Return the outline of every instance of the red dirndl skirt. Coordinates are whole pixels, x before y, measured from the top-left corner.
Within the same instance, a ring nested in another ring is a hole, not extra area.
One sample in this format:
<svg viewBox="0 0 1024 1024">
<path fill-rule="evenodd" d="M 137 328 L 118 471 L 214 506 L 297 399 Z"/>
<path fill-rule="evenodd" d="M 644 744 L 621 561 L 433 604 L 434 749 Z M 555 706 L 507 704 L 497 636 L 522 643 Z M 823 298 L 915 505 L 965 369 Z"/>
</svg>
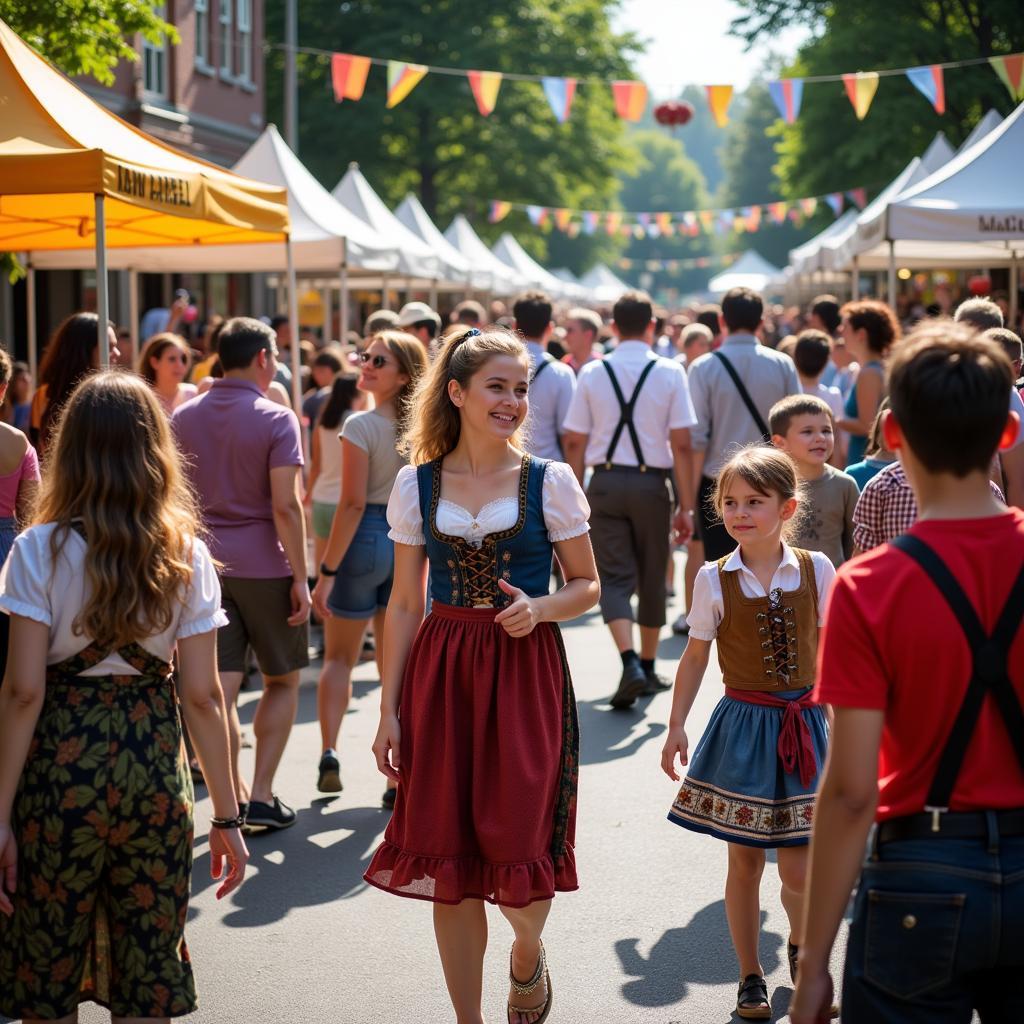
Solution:
<svg viewBox="0 0 1024 1024">
<path fill-rule="evenodd" d="M 561 634 L 555 624 L 541 623 L 525 638 L 512 638 L 494 621 L 499 609 L 454 607 L 435 602 L 417 635 L 407 663 L 400 706 L 400 779 L 393 816 L 364 876 L 368 883 L 398 895 L 450 904 L 470 898 L 518 908 L 578 888 L 574 852 L 578 750 L 576 706 Z"/>
</svg>

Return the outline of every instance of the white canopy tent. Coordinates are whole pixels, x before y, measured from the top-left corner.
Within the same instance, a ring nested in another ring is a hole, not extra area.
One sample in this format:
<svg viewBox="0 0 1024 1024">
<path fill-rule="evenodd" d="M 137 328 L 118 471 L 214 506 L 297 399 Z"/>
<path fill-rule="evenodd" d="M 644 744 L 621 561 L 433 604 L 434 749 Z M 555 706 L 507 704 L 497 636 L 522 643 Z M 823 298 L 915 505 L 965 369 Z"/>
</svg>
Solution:
<svg viewBox="0 0 1024 1024">
<path fill-rule="evenodd" d="M 968 149 L 958 154 L 942 168 L 899 197 L 888 207 L 885 232 L 890 254 L 890 302 L 895 298 L 895 267 L 897 259 L 905 262 L 901 246 L 906 243 L 926 243 L 940 249 L 946 248 L 954 255 L 983 249 L 992 253 L 991 262 L 1009 263 L 1011 270 L 1011 305 L 1016 306 L 1017 284 L 1017 261 L 1024 248 L 1024 194 L 1020 181 L 1020 170 L 1024 163 L 1024 104 L 1021 104 L 1006 120 Z"/>
<path fill-rule="evenodd" d="M 561 281 L 568 297 L 575 301 L 584 302 L 589 301 L 590 298 L 588 290 L 582 286 L 578 277 L 567 268 L 559 268 L 551 271 L 552 275 Z"/>
<path fill-rule="evenodd" d="M 492 276 L 486 272 L 473 267 L 470 261 L 444 237 L 415 195 L 409 192 L 394 212 L 395 217 L 433 251 L 442 264 L 444 276 L 449 282 L 462 281 L 466 287 L 487 290 L 492 286 Z"/>
<path fill-rule="evenodd" d="M 747 250 L 728 268 L 711 279 L 708 284 L 708 290 L 713 293 L 722 294 L 734 288 L 741 287 L 749 288 L 759 293 L 774 291 L 781 292 L 785 283 L 782 269 L 773 265 L 754 250 Z"/>
<path fill-rule="evenodd" d="M 580 278 L 579 284 L 590 292 L 594 301 L 601 303 L 612 304 L 625 292 L 631 290 L 631 286 L 625 283 L 612 272 L 604 263 L 595 265 Z"/>
<path fill-rule="evenodd" d="M 855 208 L 848 209 L 823 230 L 806 242 L 790 251 L 790 264 L 795 274 L 808 274 L 818 270 L 830 269 L 822 265 L 821 250 L 824 244 L 830 240 L 839 237 L 856 222 L 858 212 Z"/>
<path fill-rule="evenodd" d="M 497 258 L 479 237 L 465 216 L 461 213 L 456 215 L 443 236 L 476 268 L 490 274 L 493 279 L 489 290 L 497 294 L 508 295 L 520 291 L 529 286 L 529 282 L 513 268 Z"/>
<path fill-rule="evenodd" d="M 959 153 L 971 148 L 975 144 L 1001 124 L 1004 119 L 996 110 L 990 108 L 974 127 L 956 152 Z"/>
<path fill-rule="evenodd" d="M 566 293 L 564 283 L 549 272 L 526 252 L 516 238 L 506 231 L 500 237 L 491 250 L 494 256 L 502 262 L 512 267 L 532 285 L 549 293 L 556 298 L 564 298 Z"/>
</svg>

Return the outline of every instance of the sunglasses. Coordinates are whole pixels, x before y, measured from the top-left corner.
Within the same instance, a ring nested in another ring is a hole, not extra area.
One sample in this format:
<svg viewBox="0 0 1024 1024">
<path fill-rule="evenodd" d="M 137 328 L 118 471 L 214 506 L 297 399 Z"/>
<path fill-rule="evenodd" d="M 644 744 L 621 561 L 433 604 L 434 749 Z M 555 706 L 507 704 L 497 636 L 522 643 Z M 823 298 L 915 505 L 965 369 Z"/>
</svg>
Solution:
<svg viewBox="0 0 1024 1024">
<path fill-rule="evenodd" d="M 359 355 L 360 363 L 364 365 L 370 364 L 374 368 L 379 370 L 389 364 L 390 360 L 386 357 L 382 355 L 371 355 L 364 352 Z"/>
</svg>

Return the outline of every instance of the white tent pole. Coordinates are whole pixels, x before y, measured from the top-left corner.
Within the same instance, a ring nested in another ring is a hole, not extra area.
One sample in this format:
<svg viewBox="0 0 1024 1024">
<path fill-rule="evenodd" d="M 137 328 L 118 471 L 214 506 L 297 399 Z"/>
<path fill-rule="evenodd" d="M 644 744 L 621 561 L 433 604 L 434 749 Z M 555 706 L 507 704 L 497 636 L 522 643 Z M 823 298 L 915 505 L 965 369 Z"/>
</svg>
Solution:
<svg viewBox="0 0 1024 1024">
<path fill-rule="evenodd" d="M 30 377 L 34 388 L 38 385 L 37 377 L 38 363 L 38 331 L 36 307 L 36 269 L 30 262 L 26 269 L 26 305 L 28 344 L 28 357 Z"/>
<path fill-rule="evenodd" d="M 140 340 L 139 336 L 140 328 L 138 283 L 138 271 L 131 268 L 128 272 L 128 303 L 130 327 L 130 337 L 133 348 L 133 354 L 136 358 L 140 352 Z"/>
<path fill-rule="evenodd" d="M 333 327 L 332 320 L 333 315 L 332 302 L 332 289 L 329 284 L 322 288 L 323 322 L 322 340 L 325 345 L 332 340 Z"/>
<path fill-rule="evenodd" d="M 1008 326 L 1013 332 L 1017 330 L 1019 276 L 1019 268 L 1017 254 L 1013 249 L 1011 256 L 1009 275 L 1009 322 Z"/>
<path fill-rule="evenodd" d="M 347 344 L 347 338 L 349 322 L 349 298 L 347 252 L 347 240 L 343 239 L 342 254 L 342 260 L 339 275 L 340 296 L 339 307 L 340 314 L 339 319 L 339 341 L 343 344 Z"/>
<path fill-rule="evenodd" d="M 860 280 L 859 257 L 855 254 L 852 264 L 851 295 L 852 299 L 856 301 L 860 299 Z"/>
<path fill-rule="evenodd" d="M 299 326 L 299 309 L 296 272 L 292 240 L 290 234 L 286 238 L 288 290 L 288 314 L 291 340 L 290 349 L 290 360 L 292 375 L 292 406 L 297 415 L 301 415 L 301 358 Z"/>
<path fill-rule="evenodd" d="M 101 369 L 108 369 L 110 365 L 110 349 L 108 337 L 109 305 L 105 220 L 105 197 L 102 193 L 95 195 L 96 249 L 96 282 L 98 329 L 99 363 Z"/>
<path fill-rule="evenodd" d="M 434 278 L 431 282 L 429 301 L 431 308 L 436 311 L 438 306 L 438 279 Z"/>
<path fill-rule="evenodd" d="M 888 242 L 888 303 L 895 312 L 896 307 L 897 291 L 897 273 L 894 241 L 890 239 Z"/>
<path fill-rule="evenodd" d="M 384 272 L 381 279 L 381 308 L 385 310 L 390 310 L 389 295 L 389 280 L 388 275 Z"/>
</svg>

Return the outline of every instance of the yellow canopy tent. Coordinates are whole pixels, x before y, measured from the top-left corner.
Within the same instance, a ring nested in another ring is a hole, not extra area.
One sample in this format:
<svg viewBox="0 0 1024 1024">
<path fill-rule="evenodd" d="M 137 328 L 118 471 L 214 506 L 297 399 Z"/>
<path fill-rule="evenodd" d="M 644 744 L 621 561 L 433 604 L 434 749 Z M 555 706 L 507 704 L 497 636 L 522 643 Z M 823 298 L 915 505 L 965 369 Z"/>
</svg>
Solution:
<svg viewBox="0 0 1024 1024">
<path fill-rule="evenodd" d="M 32 252 L 37 250 L 95 248 L 101 361 L 108 358 L 104 327 L 108 319 L 107 247 L 209 245 L 245 242 L 289 242 L 287 190 L 246 179 L 223 168 L 175 150 L 131 126 L 91 99 L 33 50 L 0 19 L 0 251 Z M 295 288 L 291 287 L 291 308 L 294 336 L 298 338 Z M 288 247 L 289 279 L 295 281 L 290 243 Z M 35 303 L 29 301 L 31 334 Z M 292 354 L 297 357 L 300 346 L 292 344 Z"/>
</svg>

